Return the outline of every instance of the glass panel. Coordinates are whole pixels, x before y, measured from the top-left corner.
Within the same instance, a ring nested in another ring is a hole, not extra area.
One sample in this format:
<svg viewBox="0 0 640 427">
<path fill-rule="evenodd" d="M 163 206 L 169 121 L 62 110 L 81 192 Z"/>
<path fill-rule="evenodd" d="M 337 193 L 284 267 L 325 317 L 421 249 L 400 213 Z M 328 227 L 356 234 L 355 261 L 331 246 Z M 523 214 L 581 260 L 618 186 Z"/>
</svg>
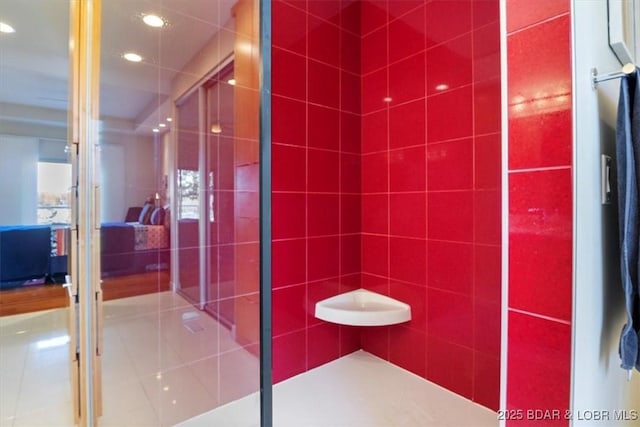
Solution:
<svg viewBox="0 0 640 427">
<path fill-rule="evenodd" d="M 103 3 L 102 27 L 101 94 L 102 233 L 102 285 L 105 298 L 102 425 L 144 425 L 188 425 L 195 416 L 215 417 L 217 407 L 259 392 L 259 337 L 258 164 L 257 7 L 253 1 L 205 0 L 114 0 Z M 253 424 L 259 423 L 258 398 L 248 397 L 239 413 Z M 228 82 L 234 72 L 247 77 L 234 86 Z M 161 26 L 153 27 L 144 23 L 153 13 Z M 124 53 L 136 53 L 141 59 L 137 62 L 126 61 Z M 197 425 L 224 425 L 207 422 L 199 419 Z M 248 53 L 253 60 L 237 60 Z M 238 98 L 246 107 L 240 112 Z"/>
<path fill-rule="evenodd" d="M 73 425 L 72 391 L 70 369 L 70 337 L 67 325 L 67 293 L 61 286 L 67 269 L 69 208 L 71 168 L 67 152 L 67 128 L 69 69 L 69 16 L 70 2 L 66 0 L 1 0 L 0 5 L 0 22 L 11 26 L 14 32 L 0 32 L 0 197 L 2 204 L 0 211 L 0 425 L 37 425 L 46 419 L 51 425 Z"/>
</svg>

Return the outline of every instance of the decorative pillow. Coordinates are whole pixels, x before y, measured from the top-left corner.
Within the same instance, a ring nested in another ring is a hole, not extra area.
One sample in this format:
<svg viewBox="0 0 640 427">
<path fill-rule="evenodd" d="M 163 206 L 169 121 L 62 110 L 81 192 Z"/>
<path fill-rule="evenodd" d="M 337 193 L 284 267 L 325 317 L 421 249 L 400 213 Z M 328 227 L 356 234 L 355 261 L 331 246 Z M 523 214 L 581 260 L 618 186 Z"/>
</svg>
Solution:
<svg viewBox="0 0 640 427">
<path fill-rule="evenodd" d="M 141 224 L 148 225 L 150 220 L 151 215 L 153 211 L 153 205 L 147 203 L 143 206 L 142 210 L 138 219 L 138 222 Z"/>
<path fill-rule="evenodd" d="M 163 207 L 159 207 L 154 209 L 150 217 L 150 224 L 153 225 L 163 225 L 164 223 L 164 219 L 165 213 Z"/>
</svg>

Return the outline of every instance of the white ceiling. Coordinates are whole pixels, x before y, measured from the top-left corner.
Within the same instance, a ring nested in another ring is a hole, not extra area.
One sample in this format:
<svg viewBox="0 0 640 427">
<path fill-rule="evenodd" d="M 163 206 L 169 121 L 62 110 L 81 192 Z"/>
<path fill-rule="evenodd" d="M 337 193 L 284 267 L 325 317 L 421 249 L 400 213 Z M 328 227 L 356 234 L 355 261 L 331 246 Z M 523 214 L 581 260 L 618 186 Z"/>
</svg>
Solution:
<svg viewBox="0 0 640 427">
<path fill-rule="evenodd" d="M 235 0 L 103 0 L 102 4 L 101 89 L 100 109 L 101 117 L 111 117 L 140 123 L 167 99 L 170 93 L 170 83 L 175 75 L 231 17 L 230 9 Z M 69 0 L 0 0 L 0 20 L 14 26 L 16 33 L 0 35 L 0 115 L 5 116 L 12 105 L 38 107 L 57 110 L 67 110 L 68 74 Z M 170 25 L 162 29 L 148 27 L 139 19 L 145 13 L 155 13 L 167 19 Z M 144 57 L 143 63 L 132 63 L 122 59 L 122 53 L 133 50 Z"/>
</svg>

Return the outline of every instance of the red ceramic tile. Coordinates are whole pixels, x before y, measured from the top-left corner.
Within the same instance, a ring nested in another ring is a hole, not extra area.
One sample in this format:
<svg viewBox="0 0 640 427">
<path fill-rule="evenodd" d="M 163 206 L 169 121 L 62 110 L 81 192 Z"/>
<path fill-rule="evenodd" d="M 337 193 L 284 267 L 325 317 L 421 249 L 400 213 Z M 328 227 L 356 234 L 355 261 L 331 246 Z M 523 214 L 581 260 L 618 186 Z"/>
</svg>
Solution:
<svg viewBox="0 0 640 427">
<path fill-rule="evenodd" d="M 427 146 L 427 185 L 429 191 L 452 190 L 460 190 L 471 189 L 473 184 L 473 140 L 470 138 L 432 144 Z"/>
<path fill-rule="evenodd" d="M 306 239 L 294 239 L 290 240 L 273 241 L 272 245 L 273 255 L 272 266 L 272 270 L 273 289 L 284 286 L 303 283 L 306 278 Z"/>
<path fill-rule="evenodd" d="M 314 16 L 333 23 L 337 25 L 340 24 L 341 0 L 309 0 L 307 4 L 307 9 L 309 13 Z"/>
<path fill-rule="evenodd" d="M 276 336 L 306 328 L 306 286 L 304 284 L 281 288 L 272 290 L 272 304 L 273 308 L 272 312 L 273 320 L 273 335 Z"/>
<path fill-rule="evenodd" d="M 308 102 L 339 109 L 339 69 L 309 59 L 308 64 Z"/>
<path fill-rule="evenodd" d="M 308 147 L 339 150 L 339 114 L 338 110 L 310 104 L 308 107 Z"/>
<path fill-rule="evenodd" d="M 533 4 L 526 0 L 507 0 L 507 32 L 509 33 L 540 22 L 558 15 L 565 14 L 570 11 L 570 4 L 569 0 L 541 0 L 537 1 Z"/>
<path fill-rule="evenodd" d="M 509 168 L 524 167 L 528 168 L 571 164 L 571 83 L 571 65 L 570 20 L 568 15 L 533 27 L 510 36 L 508 42 L 510 115 L 509 113 L 510 153 Z M 538 50 L 542 53 L 534 60 L 518 53 Z M 536 68 L 536 75 L 530 75 L 531 66 Z"/>
<path fill-rule="evenodd" d="M 472 135 L 473 114 L 472 113 L 472 90 L 471 85 L 436 95 L 427 97 L 427 126 L 428 132 L 427 136 L 428 142 L 435 142 L 452 139 L 468 137 Z"/>
<path fill-rule="evenodd" d="M 426 38 L 427 48 L 454 38 L 467 32 L 471 31 L 471 0 L 434 0 L 426 4 L 426 24 L 427 36 Z M 455 16 L 455 20 L 450 18 Z"/>
<path fill-rule="evenodd" d="M 473 242 L 473 192 L 469 191 L 456 191 L 454 192 L 436 192 L 428 194 L 428 212 L 427 216 L 428 220 L 428 238 L 433 239 L 463 242 Z"/>
<path fill-rule="evenodd" d="M 361 79 L 359 74 L 354 74 L 349 72 L 341 71 L 341 79 L 340 86 L 341 84 L 340 97 L 340 110 L 355 113 L 360 113 L 361 109 Z"/>
<path fill-rule="evenodd" d="M 474 0 L 472 3 L 472 11 L 473 27 L 476 28 L 495 22 L 499 20 L 499 0 Z"/>
<path fill-rule="evenodd" d="M 426 286 L 426 272 L 427 268 L 426 257 L 426 241 L 422 239 L 395 237 L 390 237 L 390 269 L 389 276 L 393 279 L 422 286 Z"/>
<path fill-rule="evenodd" d="M 400 149 L 389 152 L 390 182 L 391 192 L 408 191 L 425 191 L 425 149 L 422 145 L 418 147 Z"/>
<path fill-rule="evenodd" d="M 306 330 L 295 332 L 296 333 L 273 337 L 273 360 L 272 364 L 273 372 L 273 382 L 277 383 L 303 372 L 306 370 Z"/>
<path fill-rule="evenodd" d="M 340 346 L 339 325 L 330 323 L 324 323 L 309 328 L 308 333 L 308 341 L 307 361 L 308 369 L 312 369 L 336 359 L 340 356 Z"/>
<path fill-rule="evenodd" d="M 501 135 L 500 133 L 476 137 L 474 143 L 475 154 L 474 158 L 475 162 L 474 170 L 475 176 L 475 189 L 497 189 L 501 188 Z"/>
<path fill-rule="evenodd" d="M 500 77 L 500 36 L 499 23 L 497 22 L 483 27 L 473 32 L 473 67 L 474 81 L 480 81 L 492 79 Z"/>
<path fill-rule="evenodd" d="M 490 80 L 482 82 L 476 82 L 474 85 L 474 116 L 475 134 L 483 134 L 500 132 L 501 128 L 501 85 L 499 77 L 498 79 Z"/>
<path fill-rule="evenodd" d="M 438 384 L 451 391 L 471 400 L 472 393 L 473 361 L 473 351 L 469 348 L 463 347 L 429 336 L 427 343 L 427 379 Z"/>
<path fill-rule="evenodd" d="M 368 193 L 387 192 L 388 186 L 387 177 L 389 165 L 388 155 L 385 151 L 381 153 L 362 155 L 362 193 Z"/>
<path fill-rule="evenodd" d="M 274 191 L 306 191 L 306 172 L 305 168 L 306 162 L 306 149 L 299 147 L 282 145 L 273 143 L 272 146 L 272 185 Z"/>
<path fill-rule="evenodd" d="M 307 7 L 307 1 L 305 0 L 272 0 L 275 2 L 283 2 L 295 7 L 303 11 L 306 11 Z"/>
<path fill-rule="evenodd" d="M 362 328 L 361 335 L 361 343 L 362 349 L 385 360 L 389 361 L 389 327 L 382 326 L 380 327 L 372 327 Z"/>
<path fill-rule="evenodd" d="M 272 3 L 272 20 L 273 24 L 272 43 L 274 46 L 296 52 L 302 55 L 306 54 L 307 33 L 306 22 L 306 16 L 304 12 L 283 2 L 276 1 Z"/>
<path fill-rule="evenodd" d="M 356 35 L 360 36 L 361 8 L 361 2 L 358 0 L 341 0 L 341 20 L 340 24 L 342 28 Z"/>
<path fill-rule="evenodd" d="M 378 29 L 362 38 L 361 47 L 361 73 L 366 74 L 370 73 L 388 65 L 388 53 L 387 30 L 386 26 Z"/>
<path fill-rule="evenodd" d="M 389 110 L 389 119 L 390 123 L 389 138 L 389 144 L 391 149 L 425 144 L 426 137 L 425 132 L 425 102 L 423 98 L 418 100 L 394 107 Z"/>
<path fill-rule="evenodd" d="M 564 414 L 569 407 L 570 398 L 571 348 L 571 325 L 560 323 L 510 311 L 508 331 L 509 335 L 508 342 L 507 409 L 558 409 Z M 563 419 L 558 423 L 548 422 L 547 425 L 568 425 L 567 420 Z"/>
<path fill-rule="evenodd" d="M 474 299 L 477 301 L 484 301 L 497 303 L 501 301 L 501 247 L 491 245 L 474 245 L 474 255 L 475 259 L 474 266 Z"/>
<path fill-rule="evenodd" d="M 362 76 L 362 113 L 365 114 L 387 108 L 388 104 L 383 100 L 388 96 L 387 83 L 387 68 L 383 68 L 375 72 Z"/>
<path fill-rule="evenodd" d="M 500 190 L 488 190 L 486 191 L 476 191 L 474 194 L 474 214 L 475 243 L 492 244 L 499 245 L 501 241 L 501 197 Z"/>
<path fill-rule="evenodd" d="M 500 356 L 501 340 L 501 304 L 498 302 L 490 302 L 474 301 L 474 326 L 476 324 L 474 336 L 474 349 L 492 355 L 497 358 Z"/>
<path fill-rule="evenodd" d="M 390 225 L 390 235 L 419 238 L 426 238 L 426 197 L 425 193 L 393 193 L 389 195 Z"/>
<path fill-rule="evenodd" d="M 362 232 L 374 234 L 388 234 L 388 195 L 384 194 L 366 194 L 362 196 Z"/>
<path fill-rule="evenodd" d="M 426 300 L 427 292 L 425 287 L 423 286 L 399 282 L 395 282 L 390 283 L 390 296 L 411 306 L 411 320 L 403 326 L 422 332 L 426 332 Z"/>
<path fill-rule="evenodd" d="M 572 164 L 572 110 L 568 108 L 553 112 L 523 116 L 517 116 L 511 115 L 509 119 L 509 169 L 518 169 L 557 166 L 567 166 Z"/>
<path fill-rule="evenodd" d="M 340 151 L 359 154 L 361 153 L 361 115 L 340 112 Z"/>
<path fill-rule="evenodd" d="M 569 321 L 571 317 L 572 295 L 572 192 L 571 171 L 568 169 L 510 174 L 509 192 L 510 196 L 509 217 L 509 303 L 512 307 Z"/>
<path fill-rule="evenodd" d="M 259 191 L 259 183 L 260 169 L 258 163 L 254 163 L 252 164 L 246 164 L 242 166 L 237 166 L 233 165 L 231 169 L 235 171 L 235 188 L 231 187 L 231 188 L 226 187 L 226 189 L 233 191 Z"/>
<path fill-rule="evenodd" d="M 389 66 L 389 95 L 392 100 L 391 105 L 395 105 L 409 101 L 425 98 L 425 53 L 419 53 L 419 54 L 406 58 Z"/>
<path fill-rule="evenodd" d="M 361 240 L 360 235 L 344 235 L 340 237 L 340 275 L 355 274 L 361 272 Z"/>
<path fill-rule="evenodd" d="M 365 35 L 385 24 L 388 22 L 388 17 L 387 0 L 365 0 L 361 2 L 361 34 Z"/>
<path fill-rule="evenodd" d="M 339 192 L 339 153 L 332 151 L 308 149 L 308 184 L 307 188 L 309 192 Z"/>
<path fill-rule="evenodd" d="M 337 277 L 339 272 L 339 258 L 338 251 L 335 249 L 339 247 L 339 237 L 336 236 L 332 237 L 328 237 L 312 238 L 308 239 L 308 280 L 312 281 L 321 279 Z"/>
<path fill-rule="evenodd" d="M 428 287 L 455 292 L 471 296 L 473 285 L 473 246 L 470 244 L 428 240 Z"/>
<path fill-rule="evenodd" d="M 389 295 L 390 291 L 389 289 L 390 287 L 389 279 L 386 277 L 375 276 L 366 273 L 361 275 L 361 288 L 369 290 L 379 293 L 383 295 Z"/>
<path fill-rule="evenodd" d="M 340 325 L 340 357 L 347 355 L 361 349 L 360 340 L 360 327 L 346 326 Z"/>
<path fill-rule="evenodd" d="M 437 290 L 438 289 L 428 288 L 427 301 L 427 330 L 429 335 L 453 343 L 467 347 L 472 348 L 473 344 L 473 301 L 471 297 L 465 295 Z"/>
<path fill-rule="evenodd" d="M 419 332 L 400 325 L 390 329 L 390 343 L 389 358 L 390 362 L 419 376 L 424 377 L 426 374 L 426 337 L 424 332 Z"/>
<path fill-rule="evenodd" d="M 307 194 L 308 212 L 308 236 L 335 235 L 339 233 L 339 196 L 335 194 Z"/>
<path fill-rule="evenodd" d="M 272 47 L 272 91 L 274 95 L 280 95 L 304 101 L 306 97 L 306 62 L 305 57 L 280 49 L 276 47 Z"/>
<path fill-rule="evenodd" d="M 316 318 L 314 314 L 315 312 L 315 304 L 320 301 L 339 294 L 339 282 L 336 280 L 325 280 L 321 281 L 311 282 L 307 284 L 307 295 L 306 304 L 307 322 L 308 326 L 317 325 L 325 322 Z"/>
<path fill-rule="evenodd" d="M 362 254 L 362 265 L 363 273 L 367 273 L 375 275 L 384 276 L 388 276 L 388 251 L 389 253 L 388 245 L 389 237 L 362 234 L 362 245 L 363 249 Z"/>
<path fill-rule="evenodd" d="M 410 12 L 412 12 L 418 7 L 424 5 L 425 1 L 423 0 L 391 0 L 388 4 L 389 16 L 391 20 L 397 19 Z M 422 8 L 422 12 L 424 13 L 424 8 Z"/>
<path fill-rule="evenodd" d="M 500 361 L 499 357 L 492 357 L 483 353 L 474 352 L 474 376 L 473 401 L 494 411 L 498 411 L 499 407 L 500 387 Z"/>
<path fill-rule="evenodd" d="M 360 193 L 361 185 L 361 156 L 353 154 L 343 153 L 340 156 L 340 168 L 341 172 L 340 181 L 340 191 L 343 193 Z"/>
<path fill-rule="evenodd" d="M 273 239 L 305 237 L 306 195 L 301 193 L 284 193 L 272 192 L 272 235 Z"/>
<path fill-rule="evenodd" d="M 380 110 L 380 111 L 362 116 L 362 154 L 384 151 L 388 146 L 388 110 Z"/>
<path fill-rule="evenodd" d="M 357 74 L 361 74 L 361 41 L 359 37 L 352 32 L 342 30 L 340 33 L 340 68 L 351 73 Z"/>
<path fill-rule="evenodd" d="M 425 47 L 425 12 L 424 7 L 420 7 L 391 22 L 388 27 L 389 35 L 389 61 L 392 63 L 422 51 Z M 390 2 L 390 5 L 399 6 L 400 4 L 410 6 L 408 1 L 401 1 L 399 2 Z"/>
<path fill-rule="evenodd" d="M 340 197 L 341 202 L 340 207 L 341 211 L 340 224 L 342 234 L 359 233 L 361 229 L 361 195 L 348 195 L 342 194 Z"/>
<path fill-rule="evenodd" d="M 339 62 L 340 31 L 336 25 L 319 19 L 309 15 L 308 28 L 308 57 L 331 65 L 338 66 Z"/>
<path fill-rule="evenodd" d="M 467 34 L 434 47 L 427 50 L 427 95 L 435 94 L 445 90 L 457 88 L 471 83 L 472 79 L 472 52 L 471 33 Z"/>
<path fill-rule="evenodd" d="M 306 146 L 306 120 L 305 103 L 290 99 L 274 95 L 272 98 L 272 141 L 291 145 Z"/>
</svg>

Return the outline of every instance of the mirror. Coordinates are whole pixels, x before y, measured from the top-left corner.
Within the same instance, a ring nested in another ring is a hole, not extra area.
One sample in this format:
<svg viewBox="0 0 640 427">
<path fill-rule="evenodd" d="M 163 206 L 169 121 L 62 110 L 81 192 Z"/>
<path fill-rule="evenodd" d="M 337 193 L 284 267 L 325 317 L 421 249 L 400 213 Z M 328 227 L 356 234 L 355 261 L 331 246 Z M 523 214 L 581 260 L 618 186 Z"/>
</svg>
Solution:
<svg viewBox="0 0 640 427">
<path fill-rule="evenodd" d="M 638 57 L 638 52 L 639 48 L 637 40 L 637 35 L 640 24 L 640 2 L 637 0 L 608 0 L 609 36 L 609 45 L 622 65 L 629 63 L 635 64 Z"/>
</svg>

